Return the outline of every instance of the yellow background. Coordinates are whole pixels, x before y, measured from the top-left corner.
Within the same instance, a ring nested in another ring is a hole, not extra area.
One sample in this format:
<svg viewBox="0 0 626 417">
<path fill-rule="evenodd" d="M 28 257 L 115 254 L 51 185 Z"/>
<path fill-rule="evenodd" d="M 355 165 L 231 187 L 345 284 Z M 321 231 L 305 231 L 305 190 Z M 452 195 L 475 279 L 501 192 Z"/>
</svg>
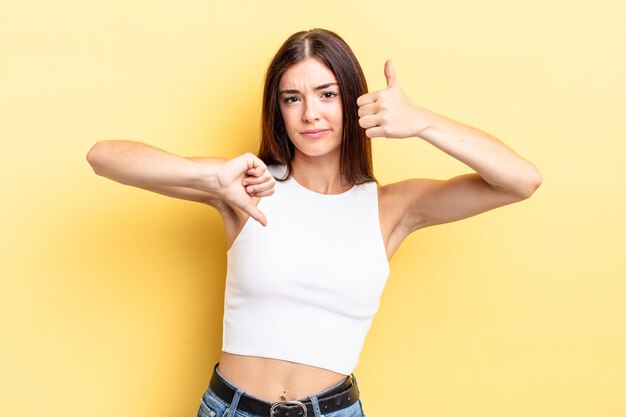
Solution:
<svg viewBox="0 0 626 417">
<path fill-rule="evenodd" d="M 0 416 L 178 417 L 194 415 L 220 349 L 226 242 L 219 218 L 211 208 L 119 185 L 92 174 L 84 155 L 96 140 L 114 138 L 144 141 L 182 155 L 234 156 L 257 148 L 262 78 L 268 62 L 285 37 L 298 30 L 321 26 L 339 32 L 361 60 L 371 90 L 384 88 L 383 62 L 392 57 L 403 89 L 422 106 L 490 132 L 540 167 L 545 182 L 532 199 L 461 222 L 423 230 L 410 237 L 391 261 L 392 272 L 357 371 L 368 417 L 410 416 L 447 417 L 626 417 L 626 181 L 626 3 L 620 0 L 438 1 L 273 2 L 0 0 L 0 177 L 2 194 L 0 288 Z M 411 177 L 445 178 L 468 171 L 465 167 L 418 139 L 394 140 L 375 139 L 375 171 L 382 184 Z M 319 338 L 314 330 L 286 329 L 287 337 Z"/>
</svg>

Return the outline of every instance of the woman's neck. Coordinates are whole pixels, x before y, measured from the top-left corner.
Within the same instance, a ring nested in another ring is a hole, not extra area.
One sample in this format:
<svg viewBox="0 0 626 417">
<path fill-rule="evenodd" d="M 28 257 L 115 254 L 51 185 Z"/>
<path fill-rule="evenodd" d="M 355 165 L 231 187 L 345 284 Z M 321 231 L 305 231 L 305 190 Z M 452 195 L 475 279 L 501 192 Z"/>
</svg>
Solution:
<svg viewBox="0 0 626 417">
<path fill-rule="evenodd" d="M 296 154 L 292 161 L 292 175 L 298 183 L 312 191 L 322 194 L 340 194 L 350 189 L 352 184 L 347 183 L 344 176 L 340 174 L 338 158 L 308 157 L 308 156 Z"/>
</svg>

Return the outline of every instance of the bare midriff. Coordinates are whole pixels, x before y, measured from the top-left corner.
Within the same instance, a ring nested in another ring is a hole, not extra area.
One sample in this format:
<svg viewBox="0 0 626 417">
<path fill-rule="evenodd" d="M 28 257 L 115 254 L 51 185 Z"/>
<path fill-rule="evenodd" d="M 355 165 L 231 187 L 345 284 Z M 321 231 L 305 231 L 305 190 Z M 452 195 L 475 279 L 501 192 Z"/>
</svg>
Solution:
<svg viewBox="0 0 626 417">
<path fill-rule="evenodd" d="M 227 380 L 248 394 L 269 402 L 298 400 L 327 389 L 343 381 L 347 376 L 329 370 L 282 360 L 231 354 L 223 351 L 219 365 L 219 371 Z"/>
</svg>

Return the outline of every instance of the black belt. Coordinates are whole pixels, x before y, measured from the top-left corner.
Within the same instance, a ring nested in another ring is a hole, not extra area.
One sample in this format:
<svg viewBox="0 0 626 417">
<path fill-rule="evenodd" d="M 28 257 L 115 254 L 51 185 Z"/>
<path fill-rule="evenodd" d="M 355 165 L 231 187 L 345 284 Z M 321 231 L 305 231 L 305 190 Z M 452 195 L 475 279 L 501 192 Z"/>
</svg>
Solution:
<svg viewBox="0 0 626 417">
<path fill-rule="evenodd" d="M 310 399 L 303 401 L 289 401 L 270 403 L 261 400 L 247 395 L 243 392 L 236 409 L 263 416 L 272 417 L 313 417 L 315 414 Z M 357 402 L 359 395 L 358 389 L 353 379 L 352 374 L 338 386 L 318 397 L 321 414 L 325 414 L 346 408 L 351 405 Z M 231 404 L 237 390 L 231 386 L 217 374 L 217 365 L 209 384 L 209 388 L 221 399 L 228 404 Z"/>
</svg>

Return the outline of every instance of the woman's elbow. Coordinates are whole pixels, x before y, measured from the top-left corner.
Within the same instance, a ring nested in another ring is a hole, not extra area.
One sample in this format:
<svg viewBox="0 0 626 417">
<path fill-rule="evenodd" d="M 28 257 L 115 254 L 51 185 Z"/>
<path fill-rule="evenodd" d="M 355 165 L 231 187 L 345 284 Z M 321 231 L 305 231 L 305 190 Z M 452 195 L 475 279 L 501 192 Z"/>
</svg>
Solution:
<svg viewBox="0 0 626 417">
<path fill-rule="evenodd" d="M 543 181 L 543 178 L 540 172 L 536 169 L 533 165 L 517 183 L 516 194 L 520 200 L 529 199 L 541 185 Z"/>
<path fill-rule="evenodd" d="M 87 153 L 86 158 L 88 162 L 96 174 L 101 175 L 102 163 L 102 157 L 103 149 L 102 149 L 105 145 L 107 141 L 99 141 L 91 147 Z"/>
</svg>

